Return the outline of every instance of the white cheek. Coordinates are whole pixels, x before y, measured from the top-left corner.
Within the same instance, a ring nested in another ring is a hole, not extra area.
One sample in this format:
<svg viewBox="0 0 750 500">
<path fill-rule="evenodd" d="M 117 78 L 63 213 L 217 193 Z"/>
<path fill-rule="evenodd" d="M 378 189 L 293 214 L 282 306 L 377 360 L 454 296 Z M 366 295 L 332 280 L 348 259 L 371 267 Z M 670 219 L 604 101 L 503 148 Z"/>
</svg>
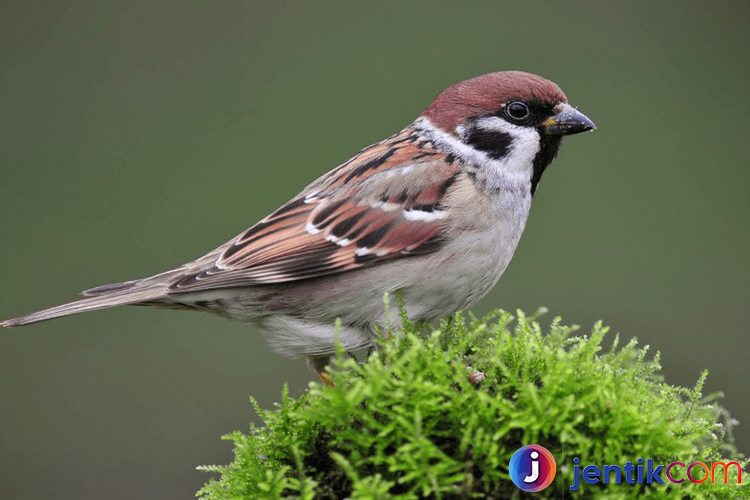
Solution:
<svg viewBox="0 0 750 500">
<path fill-rule="evenodd" d="M 530 192 L 531 180 L 533 169 L 533 161 L 540 149 L 540 135 L 533 127 L 522 127 L 511 124 L 497 117 L 487 117 L 481 121 L 483 128 L 509 134 L 512 139 L 507 156 L 500 159 L 492 158 L 484 152 L 471 147 L 463 140 L 438 128 L 427 117 L 421 117 L 414 121 L 413 126 L 423 132 L 438 148 L 456 155 L 469 166 L 481 170 L 484 176 L 483 183 L 486 188 L 492 190 L 509 189 Z M 456 128 L 457 135 L 463 139 L 466 130 L 462 125 Z"/>
<path fill-rule="evenodd" d="M 499 168 L 508 176 L 518 176 L 523 179 L 529 179 L 533 171 L 533 162 L 540 149 L 541 138 L 536 128 L 515 125 L 501 118 L 493 116 L 483 118 L 477 121 L 476 126 L 484 130 L 507 134 L 512 138 L 508 153 L 505 157 L 499 159 L 494 167 Z"/>
</svg>

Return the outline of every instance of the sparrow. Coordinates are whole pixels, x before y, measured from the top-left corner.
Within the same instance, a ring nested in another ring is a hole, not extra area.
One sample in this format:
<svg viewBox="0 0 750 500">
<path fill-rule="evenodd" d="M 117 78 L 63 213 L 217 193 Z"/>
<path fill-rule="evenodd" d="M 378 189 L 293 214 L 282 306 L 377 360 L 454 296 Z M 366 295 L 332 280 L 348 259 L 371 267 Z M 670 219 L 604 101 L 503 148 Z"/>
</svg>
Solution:
<svg viewBox="0 0 750 500">
<path fill-rule="evenodd" d="M 519 71 L 493 72 L 448 86 L 408 127 L 365 149 L 307 186 L 301 193 L 238 236 L 195 261 L 151 277 L 96 287 L 81 293 L 86 298 L 1 322 L 2 327 L 13 327 L 125 304 L 206 311 L 256 326 L 262 332 L 273 350 L 290 356 L 305 356 L 325 383 L 329 358 L 336 350 L 337 337 L 347 352 L 376 344 L 379 326 L 399 324 L 398 310 L 385 314 L 383 294 L 400 292 L 408 318 L 432 321 L 472 306 L 492 289 L 510 262 L 525 227 L 532 202 L 543 173 L 557 155 L 563 136 L 595 129 L 594 122 L 568 104 L 566 96 L 556 84 L 536 75 Z"/>
</svg>

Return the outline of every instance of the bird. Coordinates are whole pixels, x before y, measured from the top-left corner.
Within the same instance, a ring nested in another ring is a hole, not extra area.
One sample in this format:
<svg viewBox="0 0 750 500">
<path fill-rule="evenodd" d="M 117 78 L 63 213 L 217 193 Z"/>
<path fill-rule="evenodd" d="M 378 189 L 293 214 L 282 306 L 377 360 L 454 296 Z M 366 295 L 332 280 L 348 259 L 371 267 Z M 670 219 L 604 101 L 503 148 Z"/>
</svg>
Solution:
<svg viewBox="0 0 750 500">
<path fill-rule="evenodd" d="M 347 352 L 376 345 L 384 324 L 399 325 L 398 311 L 385 311 L 383 295 L 399 293 L 408 319 L 433 321 L 473 306 L 494 287 L 510 262 L 524 230 L 542 175 L 558 154 L 562 137 L 596 129 L 594 122 L 571 105 L 558 85 L 538 75 L 519 71 L 499 71 L 460 81 L 441 92 L 413 122 L 393 135 L 364 149 L 310 184 L 295 197 L 239 235 L 196 260 L 154 276 L 96 287 L 82 292 L 83 299 L 3 321 L 2 327 L 14 327 L 121 305 L 133 305 L 205 311 L 255 326 L 264 336 L 273 351 L 293 357 L 305 357 L 324 383 L 330 383 L 327 366 L 339 343 Z"/>
</svg>

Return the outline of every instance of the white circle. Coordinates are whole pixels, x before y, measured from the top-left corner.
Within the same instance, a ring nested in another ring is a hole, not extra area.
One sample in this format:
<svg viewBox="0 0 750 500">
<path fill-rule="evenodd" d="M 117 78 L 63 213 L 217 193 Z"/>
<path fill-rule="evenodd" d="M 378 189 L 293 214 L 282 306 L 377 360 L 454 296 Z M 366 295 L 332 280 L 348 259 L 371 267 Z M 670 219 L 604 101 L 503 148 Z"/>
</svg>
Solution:
<svg viewBox="0 0 750 500">
<path fill-rule="evenodd" d="M 539 454 L 537 451 L 533 451 L 530 456 L 531 456 L 532 459 L 536 459 L 538 458 Z"/>
</svg>

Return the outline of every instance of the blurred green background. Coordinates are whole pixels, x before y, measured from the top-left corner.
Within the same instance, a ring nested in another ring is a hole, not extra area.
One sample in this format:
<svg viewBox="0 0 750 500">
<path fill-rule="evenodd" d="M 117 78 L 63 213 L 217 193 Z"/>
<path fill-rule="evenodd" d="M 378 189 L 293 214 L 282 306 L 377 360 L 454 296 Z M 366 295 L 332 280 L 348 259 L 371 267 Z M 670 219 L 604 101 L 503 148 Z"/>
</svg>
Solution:
<svg viewBox="0 0 750 500">
<path fill-rule="evenodd" d="M 600 318 L 623 334 L 662 351 L 667 382 L 692 385 L 704 367 L 710 370 L 708 389 L 726 391 L 725 404 L 741 422 L 737 437 L 741 450 L 750 451 L 748 299 L 750 295 L 750 185 L 747 90 L 750 6 L 747 2 L 233 2 L 25 2 L 14 0 L 0 4 L 0 274 L 0 319 L 76 298 L 77 291 L 104 283 L 146 276 L 195 258 L 255 223 L 307 184 L 360 149 L 408 125 L 441 89 L 458 80 L 501 69 L 523 69 L 555 80 L 600 129 L 568 140 L 541 185 L 525 235 L 507 274 L 475 310 L 549 307 L 550 313 L 587 328 Z M 271 354 L 255 330 L 208 315 L 122 307 L 0 333 L 0 498 L 190 498 L 208 476 L 195 470 L 195 465 L 230 461 L 231 449 L 219 436 L 234 429 L 245 429 L 252 414 L 247 395 L 254 394 L 266 408 L 278 399 L 284 381 L 296 395 L 315 377 L 302 362 Z"/>
</svg>

